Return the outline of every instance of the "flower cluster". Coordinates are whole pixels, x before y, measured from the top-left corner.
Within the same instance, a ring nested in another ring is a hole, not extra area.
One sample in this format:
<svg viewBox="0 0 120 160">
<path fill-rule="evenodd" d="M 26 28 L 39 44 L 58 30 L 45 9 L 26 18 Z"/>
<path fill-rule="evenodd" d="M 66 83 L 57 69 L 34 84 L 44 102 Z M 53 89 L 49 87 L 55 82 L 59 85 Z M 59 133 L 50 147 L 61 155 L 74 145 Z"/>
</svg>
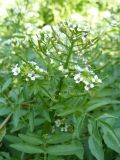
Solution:
<svg viewBox="0 0 120 160">
<path fill-rule="evenodd" d="M 35 49 L 36 47 L 42 55 L 48 66 L 50 61 L 50 68 L 52 69 L 51 73 L 54 70 L 60 71 L 62 75 L 66 78 L 70 78 L 74 79 L 75 83 L 79 84 L 83 83 L 84 84 L 84 88 L 86 91 L 91 90 L 89 89 L 94 88 L 95 84 L 103 82 L 98 78 L 98 77 L 92 70 L 87 60 L 87 55 L 85 58 L 84 55 L 84 46 L 87 47 L 94 44 L 94 32 L 89 30 L 88 26 L 83 27 L 83 25 L 79 23 L 63 22 L 55 26 L 46 25 L 40 30 L 39 31 L 39 35 L 33 36 L 32 34 L 31 37 Z M 21 71 L 21 75 L 25 78 L 26 81 L 32 80 L 33 81 L 37 79 L 44 79 L 44 76 L 48 74 L 46 70 L 38 66 L 36 62 L 32 61 L 28 61 L 27 63 L 23 63 L 19 68 L 17 63 L 13 69 L 12 68 L 13 75 L 18 75 Z M 60 75 L 61 76 L 56 78 L 58 79 L 62 76 L 59 74 L 54 76 L 58 76 Z M 93 42 L 91 37 L 93 36 Z M 91 36 L 89 35 L 92 34 Z"/>
<path fill-rule="evenodd" d="M 20 67 L 19 67 L 17 63 L 12 69 L 12 72 L 14 76 L 20 75 L 19 74 L 21 71 Z"/>
<path fill-rule="evenodd" d="M 74 76 L 74 79 L 76 83 L 84 83 L 84 89 L 87 91 L 92 88 L 94 88 L 96 82 L 97 83 L 102 83 L 102 80 L 98 78 L 98 77 L 92 70 L 91 71 L 89 67 L 81 68 L 81 67 L 77 65 L 76 68 L 77 72 Z"/>
<path fill-rule="evenodd" d="M 68 123 L 64 121 L 66 120 L 63 119 L 59 120 L 61 119 L 56 119 L 55 122 L 55 126 L 54 124 L 52 132 L 55 132 L 56 129 L 58 129 L 62 132 L 68 132 L 69 131 L 69 127 L 70 127 Z"/>
<path fill-rule="evenodd" d="M 33 81 L 40 78 L 44 78 L 44 75 L 47 75 L 47 71 L 44 69 L 38 66 L 36 62 L 32 61 L 28 61 L 28 63 L 23 62 L 21 66 L 17 66 L 19 65 L 17 64 L 12 68 L 12 72 L 14 76 L 16 76 L 20 74 L 21 74 L 21 76 L 25 78 L 26 81 L 32 80 Z"/>
</svg>

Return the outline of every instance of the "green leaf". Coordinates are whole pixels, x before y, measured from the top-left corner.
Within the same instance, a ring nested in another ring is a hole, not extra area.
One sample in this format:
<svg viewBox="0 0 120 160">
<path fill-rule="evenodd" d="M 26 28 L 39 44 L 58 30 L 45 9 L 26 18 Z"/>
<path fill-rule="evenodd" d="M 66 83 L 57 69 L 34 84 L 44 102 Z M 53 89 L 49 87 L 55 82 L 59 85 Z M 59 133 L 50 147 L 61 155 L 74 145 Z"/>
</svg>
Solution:
<svg viewBox="0 0 120 160">
<path fill-rule="evenodd" d="M 10 146 L 15 149 L 22 152 L 31 154 L 40 153 L 44 153 L 44 150 L 40 148 L 42 147 L 40 147 L 28 145 L 24 143 L 18 143 L 16 144 L 11 144 Z"/>
<path fill-rule="evenodd" d="M 56 145 L 48 147 L 47 152 L 49 153 L 47 154 L 59 156 L 66 155 L 74 155 L 75 154 L 79 156 L 79 157 L 83 157 L 83 147 L 81 143 L 72 143 L 74 144 L 70 144 Z"/>
<path fill-rule="evenodd" d="M 34 135 L 29 135 L 19 134 L 19 137 L 25 142 L 30 143 L 28 144 L 39 145 L 43 143 L 43 142 L 40 138 Z"/>
<path fill-rule="evenodd" d="M 6 104 L 6 99 L 1 97 L 0 98 L 0 103 L 5 104 Z"/>
<path fill-rule="evenodd" d="M 11 77 L 10 79 L 9 79 L 3 84 L 2 91 L 3 92 L 9 87 L 12 81 Z"/>
<path fill-rule="evenodd" d="M 87 110 L 85 111 L 89 112 L 101 107 L 105 105 L 112 104 L 120 104 L 120 101 L 118 100 L 116 100 L 108 98 L 101 98 L 101 99 L 93 101 L 92 102 L 87 104 Z M 92 103 L 94 104 L 91 104 Z"/>
<path fill-rule="evenodd" d="M 47 142 L 49 144 L 54 144 L 61 143 L 69 141 L 72 137 L 72 134 L 68 133 L 57 133 L 48 137 Z"/>
<path fill-rule="evenodd" d="M 11 112 L 11 108 L 9 107 L 4 106 L 0 106 L 0 116 L 2 116 L 7 114 Z"/>
<path fill-rule="evenodd" d="M 34 128 L 34 112 L 35 111 L 31 110 L 28 117 L 29 121 L 29 123 L 30 131 L 33 132 Z"/>
<path fill-rule="evenodd" d="M 104 160 L 104 153 L 101 143 L 99 143 L 99 140 L 98 142 L 94 136 L 90 136 L 88 141 L 90 150 L 92 154 L 96 157 L 97 160 Z"/>
<path fill-rule="evenodd" d="M 117 135 L 114 130 L 110 125 L 105 122 L 101 121 L 101 124 L 102 128 L 104 135 L 103 133 L 103 138 L 106 145 L 113 150 L 119 153 L 120 153 L 120 142 L 118 137 L 117 136 Z"/>
<path fill-rule="evenodd" d="M 15 110 L 13 114 L 13 122 L 15 129 L 17 127 L 19 122 L 20 116 L 21 115 L 20 112 L 20 107 L 16 107 L 18 108 L 15 108 Z"/>
<path fill-rule="evenodd" d="M 79 109 L 77 108 L 68 108 L 66 109 L 64 109 L 60 114 L 59 112 L 58 116 L 66 116 L 75 112 Z"/>
<path fill-rule="evenodd" d="M 11 143 L 22 143 L 22 141 L 19 137 L 11 135 L 7 135 L 6 134 L 5 139 Z"/>
</svg>

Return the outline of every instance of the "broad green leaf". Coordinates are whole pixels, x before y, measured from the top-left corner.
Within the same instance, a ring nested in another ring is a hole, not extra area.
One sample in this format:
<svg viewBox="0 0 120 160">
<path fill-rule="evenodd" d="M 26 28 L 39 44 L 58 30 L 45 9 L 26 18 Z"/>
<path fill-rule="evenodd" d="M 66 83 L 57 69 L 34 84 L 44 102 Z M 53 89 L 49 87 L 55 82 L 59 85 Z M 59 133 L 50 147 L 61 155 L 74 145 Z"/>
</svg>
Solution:
<svg viewBox="0 0 120 160">
<path fill-rule="evenodd" d="M 7 99 L 0 97 L 0 104 L 3 103 L 1 104 L 6 104 L 6 100 Z"/>
<path fill-rule="evenodd" d="M 11 144 L 10 146 L 15 149 L 22 152 L 31 154 L 40 153 L 44 153 L 44 151 L 45 150 L 41 149 L 41 147 L 30 145 L 24 144 L 26 143 L 18 143 L 16 144 Z"/>
<path fill-rule="evenodd" d="M 98 142 L 94 136 L 90 136 L 88 142 L 89 142 L 89 146 L 91 153 L 95 156 L 97 160 L 104 160 L 104 153 L 103 148 L 101 144 L 100 142 L 99 144 L 99 140 Z"/>
<path fill-rule="evenodd" d="M 20 107 L 16 107 L 14 112 L 13 115 L 13 122 L 15 129 L 17 127 L 19 122 L 20 116 L 21 115 L 20 112 Z"/>
<path fill-rule="evenodd" d="M 49 136 L 47 140 L 47 143 L 52 144 L 54 144 L 61 143 L 69 141 L 72 137 L 72 134 L 68 133 L 56 133 L 56 134 Z"/>
<path fill-rule="evenodd" d="M 114 130 L 110 125 L 105 122 L 101 121 L 101 125 L 104 135 L 103 133 L 103 138 L 106 145 L 113 150 L 119 153 L 120 153 L 120 142 L 118 137 L 117 136 L 117 135 Z"/>
<path fill-rule="evenodd" d="M 47 154 L 54 155 L 58 156 L 57 155 L 59 156 L 66 155 L 71 155 L 78 154 L 79 152 L 79 155 L 80 153 L 79 158 L 81 154 L 81 158 L 83 155 L 83 148 L 81 143 L 76 144 L 78 143 L 72 143 L 74 144 L 70 144 L 56 145 L 48 147 L 47 152 L 49 153 Z"/>
<path fill-rule="evenodd" d="M 113 104 L 120 104 L 120 101 L 118 100 L 117 100 L 106 98 L 101 99 L 103 98 L 99 99 L 99 102 L 98 100 L 94 102 L 93 100 L 94 103 L 93 104 L 89 104 L 88 102 L 87 107 L 86 111 L 89 112 L 104 106 L 104 105 Z"/>
<path fill-rule="evenodd" d="M 44 142 L 41 140 L 42 139 L 34 135 L 29 135 L 19 134 L 19 137 L 25 142 L 29 144 L 38 145 L 42 144 Z"/>
<path fill-rule="evenodd" d="M 43 110 L 42 114 L 45 119 L 49 122 L 51 122 L 50 116 L 48 110 Z"/>
<path fill-rule="evenodd" d="M 6 134 L 5 139 L 11 143 L 22 143 L 22 141 L 19 137 L 12 135 L 7 135 Z"/>
<path fill-rule="evenodd" d="M 7 114 L 11 112 L 11 108 L 9 107 L 4 106 L 0 106 L 0 116 L 2 116 Z"/>
<path fill-rule="evenodd" d="M 104 133 L 103 138 L 106 145 L 113 150 L 119 153 L 120 153 L 120 144 L 116 139 L 115 135 L 114 135 L 110 132 L 106 132 L 108 133 Z"/>
<path fill-rule="evenodd" d="M 102 114 L 98 116 L 97 116 L 96 120 L 109 118 L 114 118 L 118 119 L 118 117 L 112 115 L 107 113 L 104 113 Z"/>
<path fill-rule="evenodd" d="M 72 107 L 74 108 L 70 108 L 64 109 L 60 114 L 59 112 L 58 116 L 66 116 L 75 112 L 79 109 L 77 108 Z"/>
<path fill-rule="evenodd" d="M 29 123 L 30 131 L 33 132 L 34 128 L 34 112 L 35 111 L 31 110 L 28 117 L 29 121 Z"/>
<path fill-rule="evenodd" d="M 11 78 L 9 79 L 3 84 L 2 91 L 3 92 L 10 86 L 12 79 Z"/>
</svg>

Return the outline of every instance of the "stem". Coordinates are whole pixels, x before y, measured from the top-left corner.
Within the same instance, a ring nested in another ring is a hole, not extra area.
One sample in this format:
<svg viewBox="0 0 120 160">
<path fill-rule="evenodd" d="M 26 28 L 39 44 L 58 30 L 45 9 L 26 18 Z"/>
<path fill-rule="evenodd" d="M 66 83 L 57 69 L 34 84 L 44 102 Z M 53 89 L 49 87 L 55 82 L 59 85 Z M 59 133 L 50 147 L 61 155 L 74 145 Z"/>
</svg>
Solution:
<svg viewBox="0 0 120 160">
<path fill-rule="evenodd" d="M 44 153 L 44 160 L 47 160 L 47 153 Z"/>
<path fill-rule="evenodd" d="M 65 69 L 67 69 L 69 64 L 70 58 L 72 53 L 73 43 L 74 45 L 73 40 L 69 49 L 69 53 L 65 63 L 64 66 Z M 58 85 L 58 91 L 57 89 L 55 98 L 58 99 L 59 95 L 60 91 L 61 93 L 62 84 L 63 86 L 64 77 L 61 77 L 60 81 Z"/>
</svg>

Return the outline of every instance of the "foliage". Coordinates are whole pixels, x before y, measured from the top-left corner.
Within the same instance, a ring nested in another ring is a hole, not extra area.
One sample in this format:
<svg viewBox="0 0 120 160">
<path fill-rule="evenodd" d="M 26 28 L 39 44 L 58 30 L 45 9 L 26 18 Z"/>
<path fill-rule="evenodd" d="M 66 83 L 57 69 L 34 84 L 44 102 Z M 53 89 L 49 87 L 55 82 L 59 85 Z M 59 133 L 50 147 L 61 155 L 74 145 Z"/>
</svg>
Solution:
<svg viewBox="0 0 120 160">
<path fill-rule="evenodd" d="M 0 25 L 0 101 L 0 159 L 5 160 L 70 160 L 96 160 L 119 160 L 120 156 L 120 127 L 119 123 L 120 117 L 120 113 L 119 109 L 120 103 L 120 58 L 119 54 L 120 49 L 119 45 L 120 41 L 120 23 L 119 19 L 120 5 L 117 1 L 103 1 L 97 2 L 93 0 L 89 1 L 78 0 L 74 1 L 69 0 L 49 1 L 44 0 L 40 1 L 21 0 L 16 2 L 14 6 L 8 9 L 8 14 L 0 19 Z"/>
</svg>

